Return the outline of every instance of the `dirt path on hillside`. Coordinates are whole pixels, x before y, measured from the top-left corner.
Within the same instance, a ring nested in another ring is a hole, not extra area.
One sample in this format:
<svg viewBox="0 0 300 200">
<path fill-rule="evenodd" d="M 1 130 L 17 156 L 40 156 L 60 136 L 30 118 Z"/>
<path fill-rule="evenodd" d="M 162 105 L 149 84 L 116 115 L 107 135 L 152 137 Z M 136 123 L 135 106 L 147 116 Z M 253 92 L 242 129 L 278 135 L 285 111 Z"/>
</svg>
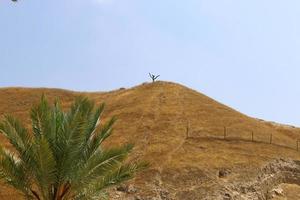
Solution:
<svg viewBox="0 0 300 200">
<path fill-rule="evenodd" d="M 178 105 L 180 105 L 180 108 L 178 108 L 177 119 L 175 125 L 175 130 L 180 130 L 180 127 L 178 126 L 183 126 L 185 123 L 188 127 L 188 121 L 186 118 L 186 116 L 184 110 L 184 99 L 185 95 L 184 93 L 180 93 L 180 91 L 179 89 L 176 93 L 176 100 L 179 101 Z M 165 160 L 161 165 L 159 169 L 160 173 L 162 173 L 164 169 L 164 168 L 169 162 L 176 153 L 176 152 L 182 148 L 186 141 L 187 137 L 187 133 L 185 132 L 182 133 L 182 138 L 181 138 L 179 143 L 173 150 L 169 152 Z M 186 131 L 188 131 L 187 129 Z M 185 117 L 182 117 L 183 116 Z"/>
</svg>

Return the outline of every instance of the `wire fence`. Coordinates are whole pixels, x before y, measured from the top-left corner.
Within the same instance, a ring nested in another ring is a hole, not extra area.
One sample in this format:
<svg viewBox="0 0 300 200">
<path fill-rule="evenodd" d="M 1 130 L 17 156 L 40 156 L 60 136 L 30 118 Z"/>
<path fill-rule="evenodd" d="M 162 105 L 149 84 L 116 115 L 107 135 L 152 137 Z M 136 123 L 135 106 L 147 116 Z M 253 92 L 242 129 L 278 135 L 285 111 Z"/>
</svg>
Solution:
<svg viewBox="0 0 300 200">
<path fill-rule="evenodd" d="M 298 151 L 300 150 L 300 140 L 296 139 L 288 138 L 288 140 L 284 140 L 281 135 L 270 133 L 263 133 L 263 134 L 253 131 L 243 131 L 243 135 L 237 131 L 232 130 L 224 126 L 222 132 L 221 130 L 215 131 L 191 130 L 190 126 L 188 124 L 186 131 L 186 137 L 187 139 L 198 138 L 206 138 L 222 140 L 239 141 L 244 141 L 258 143 L 269 144 L 278 146 L 291 149 Z"/>
</svg>

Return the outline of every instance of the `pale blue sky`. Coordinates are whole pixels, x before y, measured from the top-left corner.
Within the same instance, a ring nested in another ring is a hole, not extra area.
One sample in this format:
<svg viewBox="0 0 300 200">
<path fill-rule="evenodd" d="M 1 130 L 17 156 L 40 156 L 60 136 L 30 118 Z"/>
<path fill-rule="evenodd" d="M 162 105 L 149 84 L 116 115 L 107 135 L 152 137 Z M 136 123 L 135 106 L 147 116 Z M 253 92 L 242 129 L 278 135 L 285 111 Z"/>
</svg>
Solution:
<svg viewBox="0 0 300 200">
<path fill-rule="evenodd" d="M 19 0 L 18 4 L 7 0 L 0 0 L 0 65 L 1 73 L 0 86 L 55 87 L 77 90 L 100 91 L 132 86 L 148 81 L 148 72 L 159 73 L 162 79 L 181 83 L 206 94 L 246 114 L 261 118 L 300 126 L 300 21 L 300 0 L 253 0 L 249 1 L 233 0 L 72 0 Z"/>
</svg>

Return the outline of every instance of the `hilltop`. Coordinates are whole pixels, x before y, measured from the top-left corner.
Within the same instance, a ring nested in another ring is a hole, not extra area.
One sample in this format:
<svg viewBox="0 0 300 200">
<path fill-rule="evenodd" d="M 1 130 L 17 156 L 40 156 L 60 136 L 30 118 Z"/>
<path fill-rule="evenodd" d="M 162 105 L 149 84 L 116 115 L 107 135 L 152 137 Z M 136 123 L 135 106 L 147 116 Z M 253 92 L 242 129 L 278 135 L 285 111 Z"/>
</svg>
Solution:
<svg viewBox="0 0 300 200">
<path fill-rule="evenodd" d="M 128 199 L 132 198 L 149 199 L 153 198 L 160 199 L 202 199 L 206 197 L 211 199 L 226 198 L 226 195 L 233 197 L 235 192 L 240 192 L 239 189 L 229 189 L 228 184 L 239 182 L 248 183 L 254 180 L 258 173 L 277 160 L 283 158 L 288 163 L 300 159 L 300 154 L 297 150 L 296 140 L 300 139 L 300 128 L 272 123 L 247 116 L 198 92 L 181 85 L 174 83 L 158 81 L 154 83 L 147 83 L 128 89 L 121 89 L 109 92 L 79 92 L 56 89 L 38 88 L 0 88 L 0 116 L 7 114 L 14 114 L 30 127 L 29 110 L 40 98 L 43 93 L 52 101 L 57 98 L 61 99 L 63 107 L 67 108 L 76 96 L 82 95 L 87 96 L 98 103 L 106 102 L 106 106 L 104 122 L 109 117 L 114 116 L 118 118 L 113 135 L 108 143 L 119 144 L 126 142 L 133 142 L 136 146 L 131 159 L 141 158 L 150 161 L 152 167 L 129 183 L 134 191 L 112 191 L 112 199 Z M 7 188 L 2 187 L 1 192 L 2 198 L 17 199 L 17 196 L 8 196 Z M 286 185 L 287 190 L 290 185 Z M 296 186 L 292 186 L 295 191 Z"/>
</svg>

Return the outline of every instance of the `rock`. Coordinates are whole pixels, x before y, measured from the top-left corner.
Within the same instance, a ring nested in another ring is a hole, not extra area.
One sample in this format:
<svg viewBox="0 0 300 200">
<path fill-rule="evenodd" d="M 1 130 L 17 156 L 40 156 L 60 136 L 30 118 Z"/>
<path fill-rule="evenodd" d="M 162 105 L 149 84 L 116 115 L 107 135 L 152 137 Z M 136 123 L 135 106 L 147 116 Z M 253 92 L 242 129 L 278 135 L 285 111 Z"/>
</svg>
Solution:
<svg viewBox="0 0 300 200">
<path fill-rule="evenodd" d="M 229 193 L 225 193 L 223 199 L 224 200 L 231 200 L 232 199 L 230 194 Z"/>
<path fill-rule="evenodd" d="M 273 193 L 278 196 L 282 196 L 283 194 L 283 189 L 281 188 L 276 188 L 272 190 L 272 194 Z"/>
<path fill-rule="evenodd" d="M 224 178 L 225 177 L 232 172 L 228 169 L 220 169 L 218 173 L 218 177 L 220 178 Z"/>
<path fill-rule="evenodd" d="M 137 189 L 132 185 L 121 185 L 116 188 L 117 191 L 129 194 L 132 194 L 137 192 Z"/>
<path fill-rule="evenodd" d="M 120 185 L 115 189 L 118 191 L 122 192 L 126 192 L 127 190 L 127 186 L 125 185 Z"/>
<path fill-rule="evenodd" d="M 135 200 L 144 200 L 139 196 L 135 196 L 134 199 Z"/>
<path fill-rule="evenodd" d="M 137 190 L 133 185 L 129 185 L 127 188 L 127 193 L 132 194 L 137 192 Z"/>
<path fill-rule="evenodd" d="M 161 190 L 163 191 L 160 191 L 160 195 L 161 199 L 166 200 L 170 199 L 168 198 L 169 194 L 169 192 L 167 191 Z"/>
</svg>

